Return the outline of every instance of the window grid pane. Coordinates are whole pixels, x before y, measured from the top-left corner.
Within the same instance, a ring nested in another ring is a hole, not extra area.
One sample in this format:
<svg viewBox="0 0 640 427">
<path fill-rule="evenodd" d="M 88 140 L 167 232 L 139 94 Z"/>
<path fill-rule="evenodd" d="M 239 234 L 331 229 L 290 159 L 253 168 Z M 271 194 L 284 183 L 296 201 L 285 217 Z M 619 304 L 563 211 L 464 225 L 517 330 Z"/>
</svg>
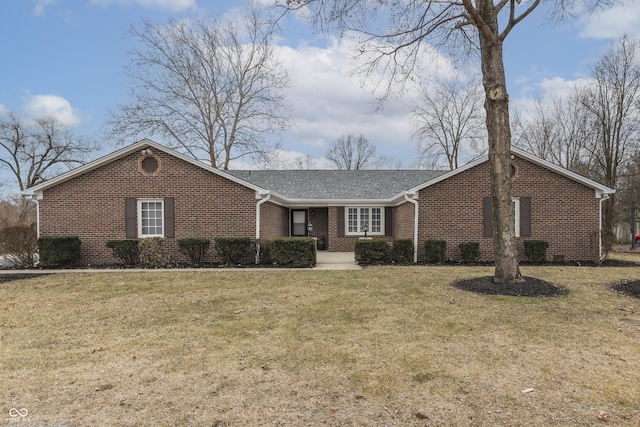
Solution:
<svg viewBox="0 0 640 427">
<path fill-rule="evenodd" d="M 356 208 L 349 208 L 348 211 L 348 230 L 350 233 L 354 233 L 358 231 L 358 209 Z"/>
<path fill-rule="evenodd" d="M 371 229 L 369 221 L 369 208 L 360 208 L 360 232 L 364 232 L 364 226 L 366 225 L 368 229 L 368 231 L 371 231 Z"/>
<path fill-rule="evenodd" d="M 141 202 L 141 232 L 142 236 L 157 235 L 163 235 L 162 202 Z"/>
<path fill-rule="evenodd" d="M 371 208 L 371 222 L 370 231 L 374 233 L 378 233 L 381 232 L 381 209 L 379 208 Z"/>
</svg>

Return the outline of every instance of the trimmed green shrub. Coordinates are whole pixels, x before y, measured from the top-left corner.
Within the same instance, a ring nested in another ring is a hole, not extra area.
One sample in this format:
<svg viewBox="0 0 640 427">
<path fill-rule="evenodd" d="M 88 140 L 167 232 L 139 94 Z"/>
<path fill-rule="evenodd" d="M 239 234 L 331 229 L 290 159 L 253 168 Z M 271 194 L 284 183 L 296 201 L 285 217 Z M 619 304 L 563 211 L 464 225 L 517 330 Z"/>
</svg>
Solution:
<svg viewBox="0 0 640 427">
<path fill-rule="evenodd" d="M 442 264 L 446 260 L 445 255 L 446 248 L 447 244 L 445 240 L 426 240 L 424 243 L 425 261 L 429 264 Z"/>
<path fill-rule="evenodd" d="M 140 259 L 140 254 L 139 241 L 137 240 L 127 239 L 125 240 L 110 240 L 106 242 L 106 247 L 112 249 L 112 255 L 117 258 L 126 265 L 130 265 L 132 266 L 138 264 Z"/>
<path fill-rule="evenodd" d="M 187 257 L 192 265 L 202 265 L 207 252 L 208 252 L 210 245 L 210 240 L 205 238 L 186 238 L 180 239 L 178 241 L 179 252 Z"/>
<path fill-rule="evenodd" d="M 544 263 L 547 259 L 547 253 L 546 253 L 549 243 L 545 241 L 537 240 L 527 240 L 523 242 L 525 255 L 530 262 L 535 263 Z"/>
<path fill-rule="evenodd" d="M 37 233 L 35 228 L 35 224 L 31 225 L 18 225 L 8 226 L 0 229 L 0 254 L 3 254 L 6 259 L 12 263 L 14 268 L 26 268 L 33 267 L 35 263 L 35 257 L 37 242 Z"/>
<path fill-rule="evenodd" d="M 230 265 L 239 264 L 243 258 L 247 256 L 251 243 L 251 239 L 244 237 L 218 237 L 214 239 L 214 249 L 216 254 L 221 260 L 223 264 Z"/>
<path fill-rule="evenodd" d="M 80 260 L 80 250 L 81 242 L 79 237 L 75 236 L 51 236 L 49 237 L 42 237 L 37 240 L 37 244 L 39 253 L 39 266 L 49 268 L 62 267 L 66 267 L 78 264 Z"/>
<path fill-rule="evenodd" d="M 299 267 L 310 267 L 316 264 L 316 256 L 315 243 L 313 239 L 308 237 L 287 237 L 272 240 L 269 244 L 269 251 L 271 260 L 274 264 L 286 266 Z"/>
<path fill-rule="evenodd" d="M 374 264 L 383 262 L 388 257 L 390 250 L 388 243 L 382 239 L 373 239 L 369 240 L 358 240 L 355 244 L 355 258 L 358 263 L 367 264 Z"/>
<path fill-rule="evenodd" d="M 480 256 L 480 246 L 479 242 L 464 242 L 459 244 L 459 247 L 463 263 L 470 264 L 475 263 L 479 260 Z"/>
<path fill-rule="evenodd" d="M 395 261 L 399 263 L 412 263 L 413 261 L 414 251 L 413 240 L 409 239 L 398 239 L 393 242 L 392 250 L 393 256 Z"/>
<path fill-rule="evenodd" d="M 148 267 L 157 268 L 161 268 L 166 267 L 169 263 L 170 257 L 164 245 L 165 241 L 165 238 L 159 237 L 154 237 L 150 238 L 145 238 L 140 240 L 138 245 L 140 250 L 140 262 Z"/>
</svg>

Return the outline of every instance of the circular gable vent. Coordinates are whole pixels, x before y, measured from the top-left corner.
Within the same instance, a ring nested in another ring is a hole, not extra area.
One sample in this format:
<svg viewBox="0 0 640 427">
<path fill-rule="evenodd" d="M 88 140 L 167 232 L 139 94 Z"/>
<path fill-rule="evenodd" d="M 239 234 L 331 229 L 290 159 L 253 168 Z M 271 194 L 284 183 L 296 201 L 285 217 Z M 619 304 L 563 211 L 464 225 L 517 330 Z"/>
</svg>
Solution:
<svg viewBox="0 0 640 427">
<path fill-rule="evenodd" d="M 156 172 L 158 168 L 158 161 L 155 157 L 149 156 L 143 159 L 141 163 L 142 169 L 145 173 L 147 173 L 151 174 Z"/>
</svg>

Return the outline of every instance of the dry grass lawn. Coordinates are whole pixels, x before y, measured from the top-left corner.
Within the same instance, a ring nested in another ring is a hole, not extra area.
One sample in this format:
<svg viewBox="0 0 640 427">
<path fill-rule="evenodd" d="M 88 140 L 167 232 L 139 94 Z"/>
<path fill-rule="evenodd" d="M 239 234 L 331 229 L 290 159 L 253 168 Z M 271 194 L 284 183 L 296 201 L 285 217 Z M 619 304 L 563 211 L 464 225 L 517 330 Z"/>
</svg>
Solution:
<svg viewBox="0 0 640 427">
<path fill-rule="evenodd" d="M 0 283 L 0 420 L 9 426 L 86 426 L 91 425 L 148 426 L 343 426 L 640 426 L 640 301 L 608 290 L 608 283 L 623 279 L 640 279 L 640 267 L 522 267 L 523 274 L 559 284 L 571 290 L 568 296 L 542 299 L 480 295 L 452 288 L 453 280 L 493 274 L 490 267 L 376 267 L 358 271 L 177 271 L 65 273 Z M 23 419 L 15 409 L 29 410 Z"/>
</svg>

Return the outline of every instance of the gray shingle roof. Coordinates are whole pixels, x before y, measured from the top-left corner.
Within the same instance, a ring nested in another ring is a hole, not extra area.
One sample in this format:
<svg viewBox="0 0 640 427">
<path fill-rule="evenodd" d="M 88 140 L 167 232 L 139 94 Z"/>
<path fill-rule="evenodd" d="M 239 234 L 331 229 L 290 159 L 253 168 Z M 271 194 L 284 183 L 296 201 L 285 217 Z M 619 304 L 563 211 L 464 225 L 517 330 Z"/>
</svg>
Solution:
<svg viewBox="0 0 640 427">
<path fill-rule="evenodd" d="M 291 199 L 313 199 L 317 200 L 346 199 L 388 199 L 448 172 L 440 170 L 359 170 L 355 171 L 333 170 L 232 170 L 226 172 L 238 178 Z"/>
</svg>

